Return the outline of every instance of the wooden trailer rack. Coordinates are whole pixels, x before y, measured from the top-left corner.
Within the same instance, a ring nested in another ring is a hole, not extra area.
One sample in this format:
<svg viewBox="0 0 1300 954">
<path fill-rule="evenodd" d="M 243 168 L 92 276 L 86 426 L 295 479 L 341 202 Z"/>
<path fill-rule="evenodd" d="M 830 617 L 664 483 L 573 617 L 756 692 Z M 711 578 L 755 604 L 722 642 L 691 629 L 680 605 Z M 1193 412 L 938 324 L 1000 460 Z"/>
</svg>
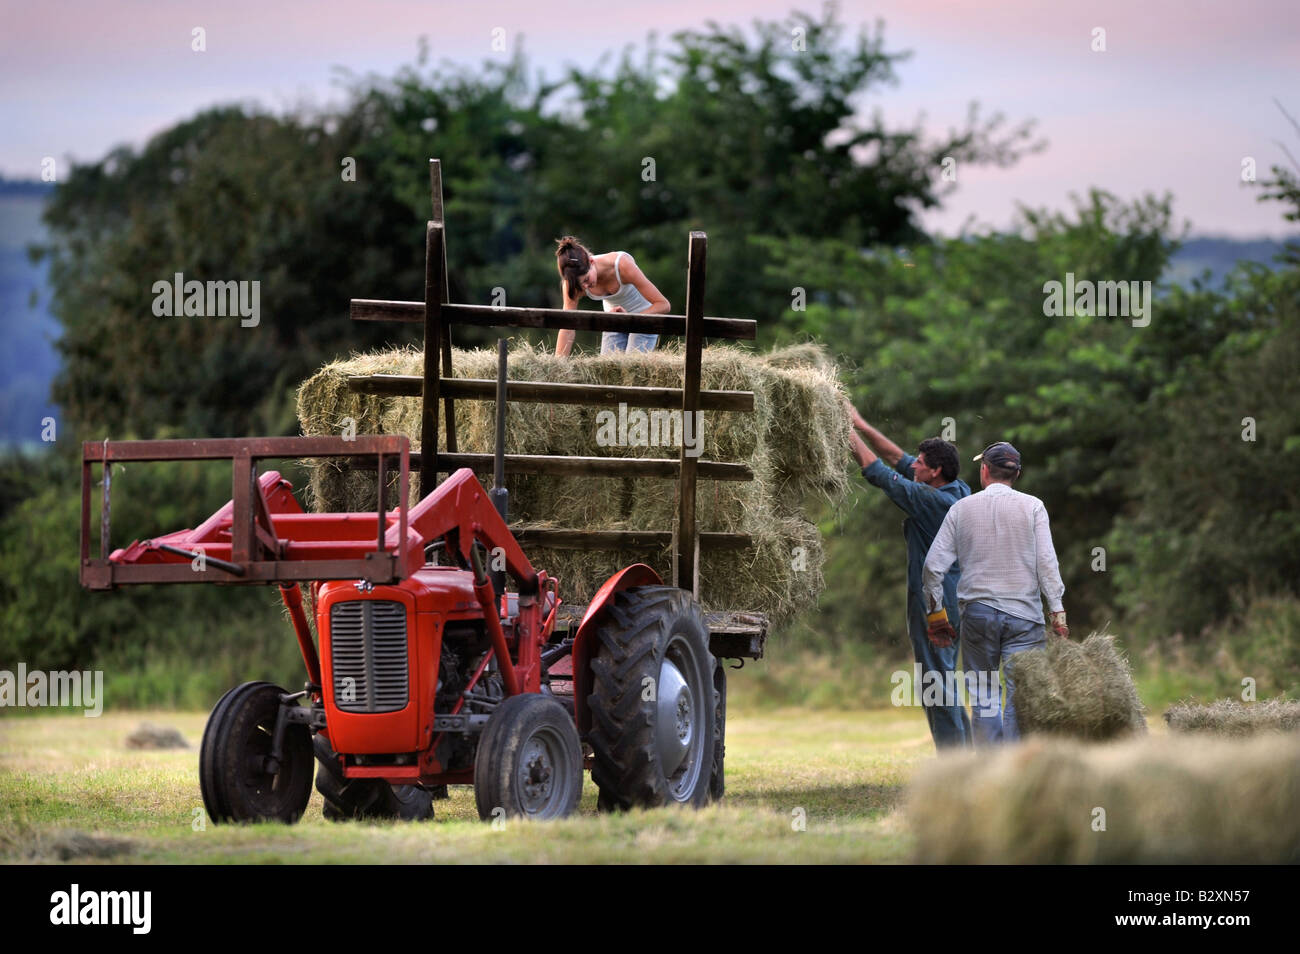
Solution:
<svg viewBox="0 0 1300 954">
<path fill-rule="evenodd" d="M 456 304 L 448 301 L 446 233 L 440 160 L 430 159 L 431 217 L 426 226 L 425 301 L 351 300 L 351 318 L 358 321 L 391 321 L 424 324 L 424 375 L 372 375 L 351 377 L 349 387 L 357 393 L 423 398 L 420 452 L 410 454 L 411 467 L 420 474 L 420 492 L 425 495 L 438 483 L 438 476 L 466 466 L 479 473 L 492 473 L 493 454 L 459 452 L 456 445 L 455 400 L 497 400 L 497 382 L 486 379 L 459 379 L 452 376 L 451 326 L 455 325 L 648 333 L 686 338 L 682 389 L 519 381 L 506 381 L 506 401 L 681 409 L 685 420 L 697 421 L 700 410 L 754 411 L 752 391 L 701 390 L 701 355 L 704 338 L 752 340 L 757 336 L 754 320 L 703 316 L 707 239 L 703 231 L 689 233 L 686 314 L 616 314 L 594 311 Z M 680 505 L 673 531 L 530 529 L 514 531 L 521 545 L 572 548 L 672 547 L 672 584 L 700 596 L 700 551 L 715 548 L 743 548 L 752 544 L 748 533 L 697 533 L 696 494 L 698 480 L 752 480 L 753 474 L 747 464 L 702 460 L 688 454 L 685 439 L 679 458 L 615 458 L 504 454 L 505 473 L 678 480 Z M 713 655 L 722 658 L 761 658 L 768 626 L 766 615 L 754 612 L 716 612 L 707 614 Z M 562 606 L 560 625 L 576 627 L 586 606 Z M 440 414 L 446 417 L 447 448 L 439 448 Z"/>
</svg>

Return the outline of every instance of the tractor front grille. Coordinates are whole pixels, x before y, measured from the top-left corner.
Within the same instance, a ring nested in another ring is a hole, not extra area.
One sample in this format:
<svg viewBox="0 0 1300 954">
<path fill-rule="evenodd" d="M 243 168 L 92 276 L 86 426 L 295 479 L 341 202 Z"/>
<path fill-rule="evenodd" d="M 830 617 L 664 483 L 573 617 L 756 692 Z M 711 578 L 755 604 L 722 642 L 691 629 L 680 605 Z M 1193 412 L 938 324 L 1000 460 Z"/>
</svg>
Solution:
<svg viewBox="0 0 1300 954">
<path fill-rule="evenodd" d="M 359 713 L 383 713 L 401 710 L 407 705 L 409 685 L 408 647 L 405 606 L 400 602 L 376 600 L 354 600 L 332 605 L 330 643 L 334 700 L 340 710 Z"/>
</svg>

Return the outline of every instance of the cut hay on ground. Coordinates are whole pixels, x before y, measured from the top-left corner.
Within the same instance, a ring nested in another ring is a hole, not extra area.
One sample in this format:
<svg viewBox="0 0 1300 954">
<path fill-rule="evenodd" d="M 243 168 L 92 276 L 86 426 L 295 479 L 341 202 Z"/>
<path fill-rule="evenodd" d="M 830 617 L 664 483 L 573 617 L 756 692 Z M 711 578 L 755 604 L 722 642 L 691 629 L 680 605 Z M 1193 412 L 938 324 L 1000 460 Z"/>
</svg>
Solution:
<svg viewBox="0 0 1300 954">
<path fill-rule="evenodd" d="M 1147 730 L 1142 707 L 1126 661 L 1116 648 L 1112 636 L 1093 634 L 1080 643 L 1049 636 L 1046 648 L 1017 654 L 1011 663 L 1015 687 L 1014 706 L 1021 735 L 1046 734 L 1067 736 L 1088 740 L 1105 740 Z"/>
<path fill-rule="evenodd" d="M 174 728 L 156 725 L 148 722 L 143 722 L 126 737 L 126 747 L 133 749 L 181 749 L 188 748 L 188 744 L 178 730 Z"/>
<path fill-rule="evenodd" d="M 1245 703 L 1234 700 L 1220 700 L 1208 705 L 1191 702 L 1179 703 L 1169 708 L 1164 717 L 1170 729 L 1177 732 L 1204 732 L 1233 737 L 1245 737 L 1264 732 L 1300 732 L 1300 702 L 1279 697 L 1262 702 Z"/>
<path fill-rule="evenodd" d="M 804 517 L 804 505 L 814 493 L 836 502 L 848 491 L 848 421 L 841 403 L 844 394 L 831 359 L 818 346 L 806 344 L 765 355 L 732 346 L 707 347 L 702 353 L 702 388 L 754 391 L 755 412 L 704 411 L 702 460 L 748 463 L 756 478 L 750 482 L 699 481 L 697 493 L 698 530 L 750 533 L 756 545 L 746 550 L 705 550 L 702 555 L 701 586 L 705 608 L 763 611 L 779 624 L 814 604 L 822 586 L 823 545 L 817 528 Z M 601 530 L 674 530 L 678 495 L 674 479 L 508 476 L 511 526 Z M 420 399 L 355 395 L 346 384 L 353 375 L 422 373 L 422 355 L 413 349 L 395 349 L 330 363 L 300 387 L 298 409 L 304 435 L 339 434 L 350 417 L 359 433 L 405 433 L 418 448 Z M 680 440 L 650 433 L 640 446 L 602 446 L 598 414 L 619 409 L 512 402 L 507 415 L 506 453 L 606 457 L 678 457 Z M 681 388 L 684 362 L 680 347 L 673 345 L 651 352 L 559 358 L 548 350 L 513 341 L 509 356 L 511 380 Z M 667 578 L 671 570 L 670 550 L 585 551 L 530 546 L 532 562 L 561 579 L 561 592 L 569 602 L 587 602 L 607 576 L 628 563 L 647 562 Z M 311 501 L 316 510 L 364 510 L 375 506 L 374 476 L 324 463 L 312 468 Z M 492 453 L 495 407 L 493 401 L 456 401 L 456 433 L 459 452 Z M 453 351 L 454 377 L 495 379 L 496 350 Z"/>
<path fill-rule="evenodd" d="M 916 837 L 916 862 L 940 864 L 1097 863 L 1185 864 L 1190 863 L 1300 863 L 1300 737 L 1285 734 L 1242 741 L 1148 737 L 1098 745 L 1042 737 L 1000 749 L 941 756 L 917 775 L 909 793 L 907 816 Z"/>
</svg>

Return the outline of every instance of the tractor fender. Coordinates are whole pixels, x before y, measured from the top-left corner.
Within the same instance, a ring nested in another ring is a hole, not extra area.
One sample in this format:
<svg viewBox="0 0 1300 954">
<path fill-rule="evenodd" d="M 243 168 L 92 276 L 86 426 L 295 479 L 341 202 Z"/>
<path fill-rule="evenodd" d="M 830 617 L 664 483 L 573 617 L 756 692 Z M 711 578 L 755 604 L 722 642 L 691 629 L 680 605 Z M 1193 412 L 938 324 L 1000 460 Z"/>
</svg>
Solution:
<svg viewBox="0 0 1300 954">
<path fill-rule="evenodd" d="M 605 581 L 589 604 L 576 632 L 573 645 L 574 713 L 579 734 L 584 737 L 591 727 L 591 715 L 587 700 L 591 691 L 592 677 L 590 670 L 590 660 L 597 650 L 595 631 L 604 618 L 617 592 L 628 588 L 649 585 L 662 585 L 662 579 L 653 568 L 645 564 L 633 564 L 621 570 Z"/>
</svg>

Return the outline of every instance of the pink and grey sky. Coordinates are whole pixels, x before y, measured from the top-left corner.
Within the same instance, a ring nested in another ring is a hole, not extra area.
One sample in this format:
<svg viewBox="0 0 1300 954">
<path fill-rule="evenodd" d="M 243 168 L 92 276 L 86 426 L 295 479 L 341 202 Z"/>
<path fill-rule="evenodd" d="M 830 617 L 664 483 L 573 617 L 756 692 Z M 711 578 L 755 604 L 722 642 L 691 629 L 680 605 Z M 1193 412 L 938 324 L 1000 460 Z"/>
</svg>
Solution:
<svg viewBox="0 0 1300 954">
<path fill-rule="evenodd" d="M 1300 0 L 980 0 L 889 0 L 870 2 L 841 2 L 839 18 L 851 27 L 883 19 L 887 48 L 914 53 L 899 69 L 900 85 L 876 90 L 862 106 L 900 124 L 920 117 L 935 134 L 962 122 L 971 99 L 1016 121 L 1032 117 L 1049 147 L 1008 169 L 958 169 L 958 187 L 942 210 L 925 215 L 926 226 L 952 234 L 967 220 L 1005 227 L 1019 203 L 1065 209 L 1071 193 L 1099 186 L 1126 198 L 1171 191 L 1178 217 L 1189 220 L 1195 233 L 1244 237 L 1288 234 L 1275 204 L 1257 203 L 1258 189 L 1242 185 L 1242 161 L 1252 156 L 1263 178 L 1273 164 L 1290 164 L 1279 140 L 1300 158 L 1300 137 L 1272 100 L 1300 117 Z M 276 109 L 337 99 L 334 68 L 385 75 L 414 60 L 419 35 L 429 37 L 431 57 L 473 65 L 492 55 L 492 30 L 501 27 L 511 47 L 519 36 L 533 66 L 554 76 L 565 63 L 591 65 L 604 53 L 707 21 L 747 25 L 755 18 L 780 20 L 794 7 L 817 13 L 821 6 L 781 0 L 663 0 L 614 3 L 475 2 L 244 0 L 50 0 L 40 3 L 5 0 L 0 49 L 1 174 L 36 178 L 43 156 L 94 160 L 119 143 L 141 144 L 152 134 L 210 104 L 248 99 Z M 191 30 L 206 30 L 206 52 L 191 51 Z M 1097 27 L 1105 29 L 1106 52 L 1091 50 Z"/>
</svg>

